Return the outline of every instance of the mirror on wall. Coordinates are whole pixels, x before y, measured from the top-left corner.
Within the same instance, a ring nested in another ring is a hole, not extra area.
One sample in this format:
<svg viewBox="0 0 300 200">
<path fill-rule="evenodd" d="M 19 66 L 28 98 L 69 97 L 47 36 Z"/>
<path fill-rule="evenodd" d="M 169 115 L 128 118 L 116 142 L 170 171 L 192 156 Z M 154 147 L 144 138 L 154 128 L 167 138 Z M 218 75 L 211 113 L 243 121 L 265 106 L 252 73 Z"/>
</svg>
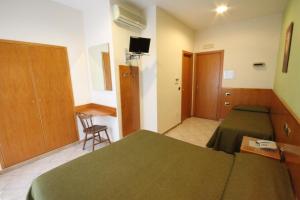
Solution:
<svg viewBox="0 0 300 200">
<path fill-rule="evenodd" d="M 112 89 L 111 67 L 110 65 L 109 46 L 108 42 L 105 44 L 97 45 L 89 47 L 88 51 L 89 61 L 90 70 L 92 81 L 92 88 L 97 91 L 106 90 L 111 91 Z"/>
</svg>

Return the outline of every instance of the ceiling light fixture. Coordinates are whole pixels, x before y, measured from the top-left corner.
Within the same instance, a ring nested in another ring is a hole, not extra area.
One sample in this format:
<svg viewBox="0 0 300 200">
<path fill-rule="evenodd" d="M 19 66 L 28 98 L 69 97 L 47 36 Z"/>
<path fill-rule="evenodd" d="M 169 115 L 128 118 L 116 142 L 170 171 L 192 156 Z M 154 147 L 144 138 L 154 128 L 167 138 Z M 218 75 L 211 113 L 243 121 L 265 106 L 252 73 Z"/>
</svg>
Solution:
<svg viewBox="0 0 300 200">
<path fill-rule="evenodd" d="M 228 10 L 228 6 L 225 5 L 221 5 L 217 7 L 215 11 L 219 14 L 223 14 L 224 13 Z"/>
</svg>

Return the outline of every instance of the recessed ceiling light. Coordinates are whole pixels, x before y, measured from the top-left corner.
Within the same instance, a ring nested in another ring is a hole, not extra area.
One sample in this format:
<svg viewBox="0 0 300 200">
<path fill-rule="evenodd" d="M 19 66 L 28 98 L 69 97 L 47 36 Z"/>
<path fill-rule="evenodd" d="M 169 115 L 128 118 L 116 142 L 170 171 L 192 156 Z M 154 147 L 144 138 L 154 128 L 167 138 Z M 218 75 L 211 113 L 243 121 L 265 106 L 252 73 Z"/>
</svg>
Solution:
<svg viewBox="0 0 300 200">
<path fill-rule="evenodd" d="M 219 14 L 223 14 L 224 13 L 228 10 L 228 6 L 224 5 L 221 5 L 216 8 L 216 12 Z"/>
</svg>

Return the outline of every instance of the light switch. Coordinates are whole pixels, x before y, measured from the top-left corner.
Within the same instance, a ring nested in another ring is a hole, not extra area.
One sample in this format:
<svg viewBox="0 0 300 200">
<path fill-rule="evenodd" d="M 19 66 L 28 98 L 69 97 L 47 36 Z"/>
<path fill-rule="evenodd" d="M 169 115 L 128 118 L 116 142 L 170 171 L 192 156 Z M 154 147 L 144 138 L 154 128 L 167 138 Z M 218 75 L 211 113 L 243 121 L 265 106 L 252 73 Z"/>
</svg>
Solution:
<svg viewBox="0 0 300 200">
<path fill-rule="evenodd" d="M 235 78 L 235 71 L 233 70 L 224 70 L 224 75 L 223 76 L 225 80 L 231 80 Z"/>
</svg>

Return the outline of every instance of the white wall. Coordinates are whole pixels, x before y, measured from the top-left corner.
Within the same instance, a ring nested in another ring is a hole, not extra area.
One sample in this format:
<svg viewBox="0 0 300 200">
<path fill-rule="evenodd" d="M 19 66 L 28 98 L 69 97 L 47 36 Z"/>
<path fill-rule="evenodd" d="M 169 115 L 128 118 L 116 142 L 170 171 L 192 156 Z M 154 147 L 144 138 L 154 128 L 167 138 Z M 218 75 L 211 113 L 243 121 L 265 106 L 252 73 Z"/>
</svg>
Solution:
<svg viewBox="0 0 300 200">
<path fill-rule="evenodd" d="M 86 59 L 83 28 L 83 18 L 81 13 L 76 10 L 48 0 L 28 0 L 24 1 L 16 0 L 0 0 L 0 38 L 5 39 L 32 42 L 64 46 L 67 47 L 70 65 L 71 76 L 75 103 L 77 105 L 83 104 L 89 102 L 90 97 L 88 81 L 88 77 Z"/>
<path fill-rule="evenodd" d="M 97 91 L 90 87 L 91 92 L 91 96 L 92 102 L 113 107 L 117 107 L 116 96 L 115 83 L 114 68 L 113 66 L 114 62 L 112 46 L 112 22 L 111 15 L 110 0 L 90 0 L 88 1 L 83 1 L 82 10 L 83 10 L 84 24 L 85 37 L 86 45 L 87 49 L 92 46 L 109 43 L 111 63 L 113 91 Z M 91 87 L 91 81 L 90 84 Z"/>
<path fill-rule="evenodd" d="M 157 82 L 158 112 L 158 132 L 164 132 L 181 122 L 181 90 L 178 90 L 178 87 L 181 87 L 182 61 L 182 50 L 193 52 L 194 44 L 194 31 L 160 8 L 157 8 L 157 57 L 158 61 L 157 72 Z M 175 84 L 175 78 L 180 80 L 178 85 Z"/>
<path fill-rule="evenodd" d="M 241 22 L 231 23 L 226 25 L 211 27 L 205 30 L 199 31 L 196 36 L 195 52 L 201 52 L 217 50 L 225 50 L 224 61 L 224 69 L 235 70 L 235 79 L 231 80 L 223 80 L 223 87 L 244 88 L 273 88 L 273 84 L 275 73 L 277 53 L 278 53 L 282 16 L 280 15 L 272 15 Z M 258 70 L 253 67 L 254 62 L 266 62 L 266 68 Z M 214 48 L 205 49 L 205 46 L 209 46 L 214 44 Z"/>
<path fill-rule="evenodd" d="M 140 70 L 141 70 L 140 76 L 141 90 L 141 125 L 142 129 L 153 131 L 157 132 L 157 72 L 157 56 L 156 33 L 156 6 L 152 6 L 143 11 L 147 20 L 147 25 L 146 29 L 142 31 L 141 35 L 142 37 L 151 38 L 151 42 L 149 52 L 149 54 L 143 57 Z"/>
<path fill-rule="evenodd" d="M 89 83 L 91 95 L 91 102 L 94 103 L 113 107 L 117 108 L 116 83 L 115 70 L 114 63 L 115 63 L 113 47 L 112 38 L 112 29 L 111 6 L 109 0 L 91 0 L 87 1 L 82 1 L 82 8 L 84 23 L 84 27 L 86 46 L 86 54 L 89 47 L 97 45 L 109 43 L 110 58 L 113 90 L 111 91 L 98 90 L 94 90 L 92 86 L 92 80 L 91 73 L 89 73 Z M 95 117 L 95 122 L 99 124 L 106 125 L 108 126 L 108 132 L 112 140 L 116 141 L 120 139 L 118 119 L 120 117 L 120 113 L 118 112 L 116 117 L 105 116 L 103 117 Z M 90 70 L 90 68 L 87 69 Z"/>
</svg>

